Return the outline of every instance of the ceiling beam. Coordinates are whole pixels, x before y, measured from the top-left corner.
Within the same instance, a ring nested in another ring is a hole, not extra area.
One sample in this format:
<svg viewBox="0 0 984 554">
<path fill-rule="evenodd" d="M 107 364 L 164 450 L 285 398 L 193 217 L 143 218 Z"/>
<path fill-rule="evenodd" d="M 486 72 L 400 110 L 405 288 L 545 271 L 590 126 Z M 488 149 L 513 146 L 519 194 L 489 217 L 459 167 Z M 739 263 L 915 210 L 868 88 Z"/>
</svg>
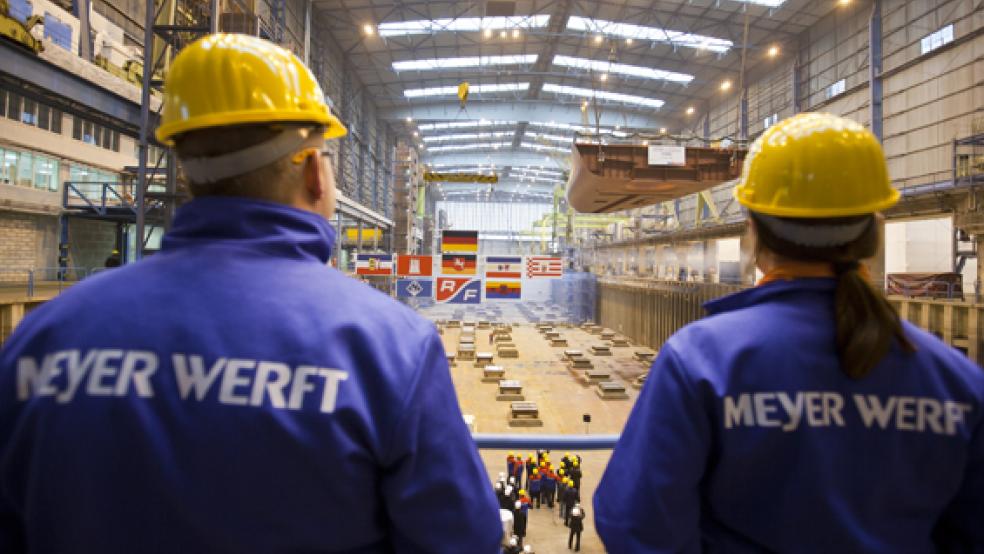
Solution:
<svg viewBox="0 0 984 554">
<path fill-rule="evenodd" d="M 407 105 L 389 108 L 379 108 L 377 114 L 387 120 L 405 120 L 408 116 L 419 122 L 436 121 L 465 120 L 550 121 L 579 125 L 585 125 L 582 119 L 582 111 L 579 104 L 560 104 L 554 101 L 541 100 L 537 101 L 511 101 L 470 103 L 464 111 L 457 103 L 447 102 Z M 597 124 L 603 127 L 619 126 L 637 129 L 657 129 L 661 127 L 674 128 L 677 118 L 652 110 L 629 110 L 616 106 L 603 106 Z M 591 120 L 591 125 L 597 123 Z"/>
<path fill-rule="evenodd" d="M 558 154 L 549 155 L 525 149 L 502 149 L 493 151 L 486 151 L 478 150 L 470 152 L 456 152 L 421 153 L 424 163 L 439 163 L 460 165 L 483 164 L 493 163 L 496 167 L 517 166 L 542 166 L 546 169 L 554 169 L 567 170 L 567 167 L 562 167 L 557 158 Z M 564 155 L 559 155 L 566 160 Z"/>
</svg>

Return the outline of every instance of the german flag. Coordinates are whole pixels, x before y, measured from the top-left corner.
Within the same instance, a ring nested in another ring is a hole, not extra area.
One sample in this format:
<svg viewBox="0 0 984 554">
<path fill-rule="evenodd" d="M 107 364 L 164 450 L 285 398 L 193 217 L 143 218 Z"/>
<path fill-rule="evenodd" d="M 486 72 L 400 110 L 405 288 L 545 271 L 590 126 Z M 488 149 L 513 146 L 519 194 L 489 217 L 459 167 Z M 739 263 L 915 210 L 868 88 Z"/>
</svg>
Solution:
<svg viewBox="0 0 984 554">
<path fill-rule="evenodd" d="M 477 275 L 477 255 L 473 254 L 444 254 L 442 257 L 442 274 L 447 275 Z"/>
<path fill-rule="evenodd" d="M 442 232 L 442 253 L 478 252 L 478 231 L 460 231 L 446 230 Z"/>
<path fill-rule="evenodd" d="M 504 299 L 517 300 L 521 299 L 521 281 L 486 281 L 486 300 Z"/>
</svg>

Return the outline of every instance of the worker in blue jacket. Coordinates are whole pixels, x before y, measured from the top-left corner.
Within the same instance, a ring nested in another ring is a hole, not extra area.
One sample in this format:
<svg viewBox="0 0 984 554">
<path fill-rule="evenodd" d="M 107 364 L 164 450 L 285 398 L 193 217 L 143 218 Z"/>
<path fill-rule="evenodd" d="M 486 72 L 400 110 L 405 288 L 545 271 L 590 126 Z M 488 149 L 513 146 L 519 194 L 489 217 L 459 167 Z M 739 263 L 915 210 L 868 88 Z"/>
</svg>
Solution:
<svg viewBox="0 0 984 554">
<path fill-rule="evenodd" d="M 326 218 L 333 214 L 336 193 L 329 162 L 321 153 L 325 138 L 341 136 L 346 130 L 330 113 L 314 76 L 293 54 L 267 41 L 244 35 L 213 34 L 186 47 L 174 60 L 167 75 L 158 140 L 175 146 L 194 199 L 180 207 L 159 253 L 140 262 L 89 278 L 31 312 L 0 351 L 0 552 L 64 553 L 206 552 L 215 553 L 334 552 L 498 552 L 502 531 L 496 500 L 489 487 L 471 486 L 488 478 L 459 410 L 440 340 L 433 325 L 391 299 L 328 267 L 336 235 Z"/>
<path fill-rule="evenodd" d="M 896 203 L 900 193 L 891 187 L 879 141 L 854 122 L 827 114 L 807 113 L 771 126 L 751 147 L 734 195 L 750 212 L 749 227 L 757 266 L 765 275 L 758 286 L 708 304 L 709 317 L 682 328 L 663 345 L 594 496 L 597 529 L 609 552 L 984 552 L 984 372 L 961 353 L 900 318 L 880 291 L 871 286 L 861 261 L 876 254 L 880 242 L 878 213 Z"/>
<path fill-rule="evenodd" d="M 541 474 L 541 495 L 544 503 L 551 509 L 554 507 L 554 502 L 556 490 L 556 476 L 549 467 Z"/>
</svg>

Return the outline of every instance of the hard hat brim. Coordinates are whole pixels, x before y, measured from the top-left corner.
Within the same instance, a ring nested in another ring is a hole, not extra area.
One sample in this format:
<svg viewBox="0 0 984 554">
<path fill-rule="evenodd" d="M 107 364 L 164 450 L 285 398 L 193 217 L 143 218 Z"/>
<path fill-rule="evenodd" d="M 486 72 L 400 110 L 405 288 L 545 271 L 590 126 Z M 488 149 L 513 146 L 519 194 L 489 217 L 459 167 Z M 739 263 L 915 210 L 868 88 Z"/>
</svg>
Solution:
<svg viewBox="0 0 984 554">
<path fill-rule="evenodd" d="M 174 137 L 187 132 L 215 128 L 254 124 L 275 123 L 305 123 L 318 124 L 326 126 L 325 139 L 339 138 L 347 134 L 347 130 L 338 118 L 329 113 L 315 115 L 310 113 L 299 113 L 295 111 L 276 112 L 264 111 L 241 111 L 239 112 L 226 112 L 208 115 L 204 115 L 159 126 L 155 133 L 157 140 L 167 146 L 175 146 Z"/>
<path fill-rule="evenodd" d="M 859 216 L 883 211 L 892 207 L 897 203 L 900 197 L 900 192 L 894 187 L 887 198 L 861 206 L 824 208 L 802 207 L 797 208 L 791 207 L 783 207 L 752 202 L 742 197 L 743 187 L 739 185 L 734 188 L 733 194 L 736 201 L 751 211 L 771 216 L 808 219 L 813 218 L 830 218 Z"/>
</svg>

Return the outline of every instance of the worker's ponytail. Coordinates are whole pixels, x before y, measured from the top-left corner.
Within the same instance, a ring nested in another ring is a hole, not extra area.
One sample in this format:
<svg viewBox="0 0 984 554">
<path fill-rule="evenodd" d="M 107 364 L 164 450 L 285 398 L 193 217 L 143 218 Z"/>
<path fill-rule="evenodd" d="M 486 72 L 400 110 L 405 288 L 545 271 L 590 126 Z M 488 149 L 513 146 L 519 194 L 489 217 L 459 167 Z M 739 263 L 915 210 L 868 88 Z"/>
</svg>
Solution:
<svg viewBox="0 0 984 554">
<path fill-rule="evenodd" d="M 865 377 L 888 353 L 894 340 L 904 352 L 913 352 L 915 348 L 906 336 L 897 312 L 881 291 L 875 289 L 863 273 L 859 260 L 871 257 L 878 250 L 879 232 L 873 215 L 843 218 L 815 219 L 795 219 L 765 218 L 752 212 L 759 249 L 764 246 L 782 258 L 811 262 L 830 262 L 837 279 L 835 302 L 836 345 L 842 371 L 851 378 L 858 379 Z M 823 236 L 834 236 L 852 227 L 864 229 L 849 242 L 822 246 L 807 246 L 778 235 L 777 231 L 809 229 L 810 242 L 822 242 Z"/>
<path fill-rule="evenodd" d="M 898 314 L 882 293 L 874 288 L 861 272 L 857 261 L 846 263 L 834 263 L 838 281 L 835 294 L 835 314 L 837 347 L 842 370 L 850 377 L 858 379 L 866 376 L 888 352 L 893 341 L 897 339 L 903 351 L 912 352 L 914 348 L 904 333 Z"/>
</svg>

